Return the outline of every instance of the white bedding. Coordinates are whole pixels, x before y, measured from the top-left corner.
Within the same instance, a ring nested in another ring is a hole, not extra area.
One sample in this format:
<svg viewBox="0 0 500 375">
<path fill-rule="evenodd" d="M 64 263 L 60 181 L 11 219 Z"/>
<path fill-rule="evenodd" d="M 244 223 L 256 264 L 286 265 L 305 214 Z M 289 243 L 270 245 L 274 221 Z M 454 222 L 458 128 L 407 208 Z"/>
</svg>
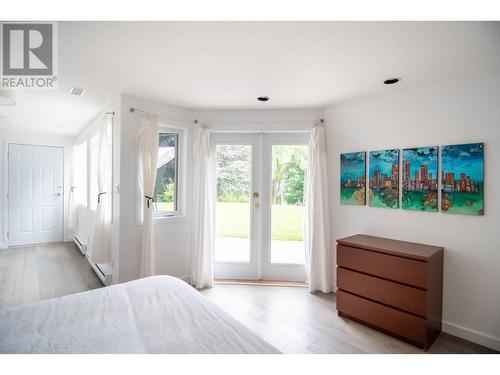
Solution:
<svg viewBox="0 0 500 375">
<path fill-rule="evenodd" d="M 0 310 L 0 353 L 280 353 L 275 348 L 260 338 L 183 281 L 170 276 L 156 276 L 117 285 L 39 302 L 29 305 Z"/>
</svg>

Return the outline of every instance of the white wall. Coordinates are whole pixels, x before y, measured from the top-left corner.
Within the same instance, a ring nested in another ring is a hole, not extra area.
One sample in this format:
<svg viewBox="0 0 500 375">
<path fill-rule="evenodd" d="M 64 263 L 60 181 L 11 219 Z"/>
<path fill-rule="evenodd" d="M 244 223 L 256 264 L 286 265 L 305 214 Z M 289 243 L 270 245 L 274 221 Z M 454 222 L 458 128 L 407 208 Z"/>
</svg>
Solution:
<svg viewBox="0 0 500 375">
<path fill-rule="evenodd" d="M 64 240 L 67 241 L 71 239 L 71 234 L 68 229 L 68 207 L 70 184 L 70 165 L 72 142 L 72 138 L 63 136 L 50 135 L 39 133 L 20 131 L 10 131 L 0 130 L 0 180 L 1 178 L 0 188 L 0 248 L 7 247 L 7 242 L 6 233 L 8 229 L 8 220 L 6 202 L 6 192 L 4 188 L 4 173 L 7 167 L 7 163 L 5 159 L 5 151 L 9 143 L 21 143 L 39 145 L 64 147 L 64 216 L 63 220 L 64 224 Z"/>
<path fill-rule="evenodd" d="M 388 90 L 387 94 L 366 98 L 325 109 L 331 198 L 332 232 L 334 239 L 360 233 L 443 246 L 445 250 L 444 273 L 443 327 L 445 331 L 500 350 L 500 235 L 500 198 L 498 192 L 500 181 L 500 71 L 493 71 L 455 80 L 409 89 Z M 339 153 L 422 146 L 468 143 L 485 141 L 485 216 L 481 217 L 419 212 L 403 210 L 339 205 Z"/>
<path fill-rule="evenodd" d="M 313 123 L 321 118 L 323 114 L 323 109 L 283 109 L 279 110 L 199 110 L 195 112 L 196 117 L 203 123 L 207 123 L 211 130 L 219 132 L 293 132 L 309 131 Z"/>
</svg>

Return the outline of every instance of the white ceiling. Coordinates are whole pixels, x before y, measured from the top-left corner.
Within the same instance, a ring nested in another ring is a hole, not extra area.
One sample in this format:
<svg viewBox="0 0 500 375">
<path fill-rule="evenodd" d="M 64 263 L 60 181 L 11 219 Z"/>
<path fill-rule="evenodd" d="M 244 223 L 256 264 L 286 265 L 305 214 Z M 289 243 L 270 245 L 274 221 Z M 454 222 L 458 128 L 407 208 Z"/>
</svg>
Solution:
<svg viewBox="0 0 500 375">
<path fill-rule="evenodd" d="M 357 97 L 412 86 L 500 67 L 500 22 L 458 22 L 158 22 L 61 22 L 59 26 L 59 91 L 27 92 L 18 93 L 17 105 L 10 108 L 0 107 L 0 128 L 30 129 L 63 134 L 75 134 L 99 112 L 114 95 L 126 93 L 180 106 L 209 109 L 300 108 L 320 107 Z M 86 94 L 81 98 L 67 96 L 71 86 L 86 88 Z M 383 79 L 394 76 L 401 77 L 403 82 L 390 88 L 382 84 Z M 256 96 L 267 95 L 272 99 L 267 103 L 256 102 Z"/>
</svg>

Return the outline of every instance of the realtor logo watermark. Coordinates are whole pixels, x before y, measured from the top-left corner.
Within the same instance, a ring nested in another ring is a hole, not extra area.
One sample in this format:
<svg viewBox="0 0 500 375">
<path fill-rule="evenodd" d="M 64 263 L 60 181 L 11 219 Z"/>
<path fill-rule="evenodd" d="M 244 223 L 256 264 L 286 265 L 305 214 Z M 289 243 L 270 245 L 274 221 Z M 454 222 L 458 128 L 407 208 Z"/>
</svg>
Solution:
<svg viewBox="0 0 500 375">
<path fill-rule="evenodd" d="M 57 71 L 58 53 L 57 23 L 0 23 L 1 58 L 0 77 L 0 89 L 25 90 L 56 89 L 58 80 Z"/>
</svg>

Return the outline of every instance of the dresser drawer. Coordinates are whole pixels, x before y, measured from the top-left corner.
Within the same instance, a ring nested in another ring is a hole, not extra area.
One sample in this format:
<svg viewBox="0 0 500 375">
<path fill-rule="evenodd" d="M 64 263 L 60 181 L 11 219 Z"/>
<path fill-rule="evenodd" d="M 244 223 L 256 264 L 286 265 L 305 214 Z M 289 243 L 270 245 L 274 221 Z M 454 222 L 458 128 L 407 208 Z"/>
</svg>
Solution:
<svg viewBox="0 0 500 375">
<path fill-rule="evenodd" d="M 388 305 L 426 318 L 426 302 L 427 292 L 422 290 L 363 274 L 339 267 L 337 269 L 337 287 L 342 290 Z"/>
<path fill-rule="evenodd" d="M 426 347 L 426 320 L 418 317 L 365 299 L 340 290 L 338 290 L 336 298 L 337 310 L 351 318 L 357 319 L 372 326 L 392 334 L 406 339 L 422 347 Z"/>
<path fill-rule="evenodd" d="M 422 288 L 427 288 L 427 263 L 401 257 L 390 255 L 380 253 L 342 245 L 337 245 L 337 264 L 342 267 L 395 281 L 398 282 Z"/>
</svg>

